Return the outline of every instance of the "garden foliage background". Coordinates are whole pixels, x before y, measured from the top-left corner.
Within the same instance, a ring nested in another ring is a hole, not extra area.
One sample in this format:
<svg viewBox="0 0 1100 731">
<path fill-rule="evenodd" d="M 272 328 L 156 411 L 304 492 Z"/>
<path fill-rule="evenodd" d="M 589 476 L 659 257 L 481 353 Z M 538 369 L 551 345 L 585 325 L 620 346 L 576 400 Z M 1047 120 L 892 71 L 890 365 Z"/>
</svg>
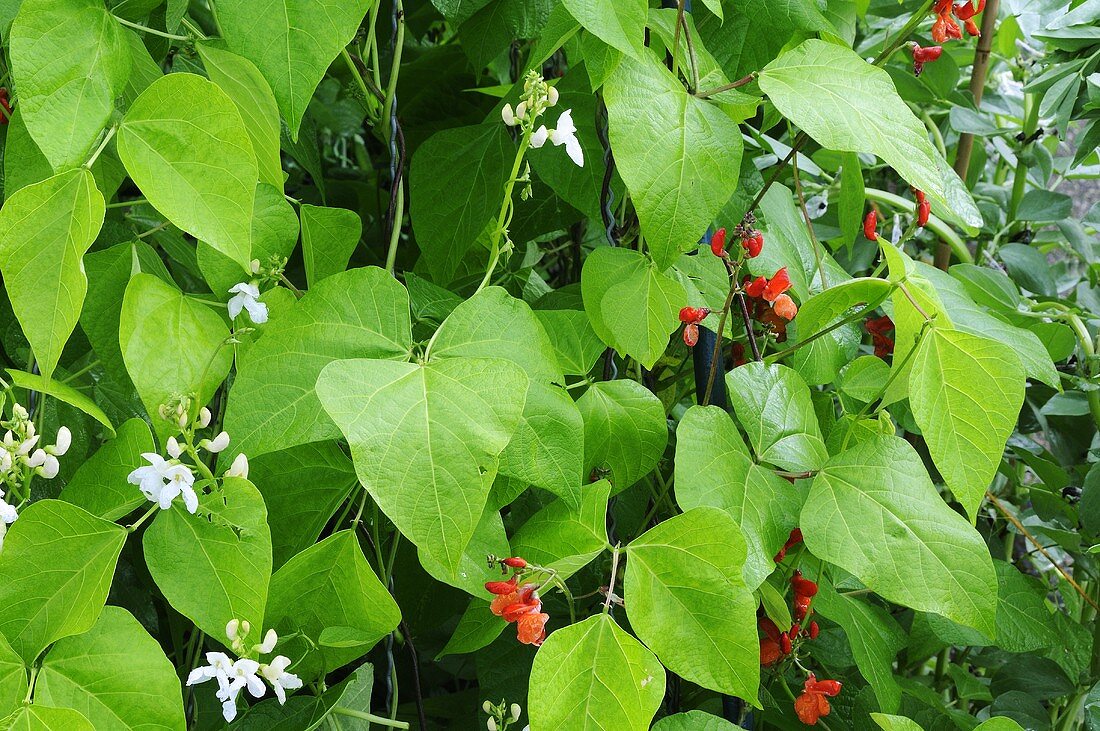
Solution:
<svg viewBox="0 0 1100 731">
<path fill-rule="evenodd" d="M 1100 2 L 1079 1 L 751 0 L 431 0 L 0 0 L 0 124 L 4 200 L 0 213 L 0 432 L 0 729 L 328 728 L 724 729 L 729 728 L 1100 729 L 1097 544 L 1100 533 L 1097 180 L 1100 175 Z"/>
</svg>

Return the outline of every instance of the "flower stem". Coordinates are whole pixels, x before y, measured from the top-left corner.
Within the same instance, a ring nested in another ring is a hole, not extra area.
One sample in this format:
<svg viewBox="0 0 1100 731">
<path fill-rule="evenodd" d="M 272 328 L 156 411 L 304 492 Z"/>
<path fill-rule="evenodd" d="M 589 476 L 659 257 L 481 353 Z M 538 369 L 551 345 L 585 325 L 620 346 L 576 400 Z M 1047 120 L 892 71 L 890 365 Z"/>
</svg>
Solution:
<svg viewBox="0 0 1100 731">
<path fill-rule="evenodd" d="M 85 168 L 90 169 L 117 131 L 117 126 L 112 126 L 108 131 L 104 138 L 101 142 L 88 161 L 84 165 Z"/>
<path fill-rule="evenodd" d="M 114 19 L 123 25 L 142 32 L 161 37 L 174 40 L 187 41 L 192 39 L 187 36 L 177 35 L 154 29 L 129 21 L 114 14 Z"/>
<path fill-rule="evenodd" d="M 338 715 L 342 715 L 363 720 L 386 727 L 400 729 L 409 729 L 409 723 L 404 721 L 399 721 L 380 716 L 367 712 L 360 711 L 340 706 L 336 706 L 331 710 Z"/>
<path fill-rule="evenodd" d="M 159 509 L 159 505 L 154 503 L 137 521 L 125 527 L 128 533 L 133 533 L 151 516 Z"/>
<path fill-rule="evenodd" d="M 616 544 L 613 549 L 613 554 L 611 571 L 607 595 L 602 612 L 606 614 L 610 611 L 610 607 L 614 591 L 618 568 L 620 555 L 620 545 Z"/>
</svg>

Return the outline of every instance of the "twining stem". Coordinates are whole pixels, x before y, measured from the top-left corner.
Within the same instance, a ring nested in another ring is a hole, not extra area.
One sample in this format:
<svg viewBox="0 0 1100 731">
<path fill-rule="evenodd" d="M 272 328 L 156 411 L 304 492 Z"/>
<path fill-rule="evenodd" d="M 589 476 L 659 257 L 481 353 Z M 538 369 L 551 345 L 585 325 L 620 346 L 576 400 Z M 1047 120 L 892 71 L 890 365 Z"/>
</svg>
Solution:
<svg viewBox="0 0 1100 731">
<path fill-rule="evenodd" d="M 811 239 L 816 263 L 818 269 L 822 291 L 828 288 L 820 249 L 820 245 L 807 209 L 797 165 L 797 155 L 791 159 L 792 172 L 796 194 L 806 227 Z"/>
<path fill-rule="evenodd" d="M 699 80 L 697 56 L 693 40 L 685 18 L 681 10 L 679 17 L 679 22 L 683 29 L 686 43 L 688 50 L 690 69 L 692 81 L 690 90 L 693 94 L 698 88 Z M 683 8 L 683 2 L 681 1 L 680 7 Z"/>
<path fill-rule="evenodd" d="M 607 594 L 602 612 L 606 614 L 610 611 L 617 575 L 620 556 L 620 544 L 616 544 L 613 548 L 612 564 L 610 577 Z"/>
<path fill-rule="evenodd" d="M 387 85 L 383 110 L 383 122 L 391 117 L 391 110 L 394 104 L 402 54 L 405 29 L 405 24 L 402 0 L 395 0 L 396 29 L 391 67 Z M 386 129 L 386 139 L 388 143 L 395 130 L 391 128 Z"/>
<path fill-rule="evenodd" d="M 732 268 L 727 259 L 726 264 L 730 274 L 730 289 L 721 311 L 710 363 L 704 397 L 701 405 L 705 406 L 710 403 L 713 387 L 716 377 L 725 324 L 734 298 L 738 290 Z"/>
<path fill-rule="evenodd" d="M 1081 597 L 1095 609 L 1100 612 L 1100 606 L 1057 562 L 1047 551 L 1033 534 L 1032 535 L 1021 522 L 1005 508 L 995 495 L 987 490 L 986 497 L 1003 516 L 1048 560 Z"/>
<path fill-rule="evenodd" d="M 739 88 L 752 82 L 757 76 L 755 71 L 733 82 L 703 91 L 696 92 L 695 96 L 701 98 L 708 98 L 723 92 Z"/>
<path fill-rule="evenodd" d="M 187 41 L 192 40 L 187 36 L 177 35 L 154 29 L 129 21 L 116 15 L 113 15 L 114 19 L 123 25 L 145 33 L 173 40 Z"/>
<path fill-rule="evenodd" d="M 527 125 L 521 140 L 508 181 L 505 186 L 502 206 L 492 236 L 490 262 L 485 274 L 474 294 L 476 294 L 485 288 L 490 283 L 492 275 L 498 263 L 500 254 L 500 241 L 507 227 L 509 218 L 513 208 L 512 197 L 514 186 L 518 179 L 525 154 L 529 146 L 534 125 Z"/>
<path fill-rule="evenodd" d="M 382 726 L 399 729 L 407 729 L 410 727 L 408 722 L 395 720 L 370 713 L 340 706 L 335 706 L 332 710 L 335 714 L 363 720 Z"/>
</svg>

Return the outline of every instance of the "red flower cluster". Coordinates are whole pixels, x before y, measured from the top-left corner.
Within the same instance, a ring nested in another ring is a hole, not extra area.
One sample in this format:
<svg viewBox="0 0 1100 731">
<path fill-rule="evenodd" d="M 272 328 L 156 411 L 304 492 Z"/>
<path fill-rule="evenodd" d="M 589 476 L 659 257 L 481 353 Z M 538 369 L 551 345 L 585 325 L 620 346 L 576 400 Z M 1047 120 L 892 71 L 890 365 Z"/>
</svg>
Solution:
<svg viewBox="0 0 1100 731">
<path fill-rule="evenodd" d="M 894 347 L 894 340 L 885 334 L 894 330 L 894 325 L 889 316 L 885 315 L 880 317 L 868 319 L 865 323 L 865 327 L 872 336 L 875 356 L 884 359 L 893 353 Z"/>
<path fill-rule="evenodd" d="M 800 528 L 795 528 L 790 533 L 789 537 L 783 546 L 774 558 L 775 563 L 779 563 L 783 561 L 789 549 L 803 541 L 803 536 Z"/>
<path fill-rule="evenodd" d="M 546 637 L 545 625 L 549 618 L 548 614 L 542 612 L 542 604 L 537 592 L 538 586 L 533 584 L 518 584 L 518 572 L 506 581 L 486 582 L 485 587 L 488 592 L 496 595 L 490 606 L 491 611 L 509 623 L 516 622 L 518 639 L 521 643 L 540 646 Z M 518 569 L 526 568 L 527 562 L 521 558 L 516 557 L 502 560 L 503 565 Z"/>
<path fill-rule="evenodd" d="M 789 630 L 782 632 L 769 617 L 761 613 L 758 617 L 758 627 L 765 635 L 760 641 L 760 663 L 766 667 L 772 665 L 793 653 L 795 640 L 803 634 L 812 640 L 817 638 L 820 631 L 816 621 L 811 621 L 804 631 L 801 626 L 808 615 L 811 601 L 818 591 L 817 584 L 803 577 L 797 570 L 791 580 L 794 597 L 793 602 L 794 622 Z M 784 550 L 798 541 L 789 540 Z"/>
<path fill-rule="evenodd" d="M 0 124 L 7 124 L 12 115 L 12 110 L 10 104 L 8 89 L 4 87 L 0 87 L 0 106 L 3 110 L 0 114 Z"/>
<path fill-rule="evenodd" d="M 760 276 L 745 285 L 744 290 L 746 295 L 754 299 L 762 299 L 771 304 L 772 311 L 779 317 L 786 321 L 793 320 L 797 313 L 797 307 L 792 299 L 785 293 L 791 288 L 791 282 L 786 266 L 776 272 L 770 279 Z"/>
<path fill-rule="evenodd" d="M 745 251 L 748 258 L 753 258 L 759 255 L 764 245 L 764 237 L 760 231 L 747 226 L 743 223 L 735 227 L 735 235 L 741 235 L 740 244 Z M 712 253 L 719 257 L 726 257 L 725 245 L 727 237 L 726 228 L 720 228 L 712 235 L 710 243 Z"/>
<path fill-rule="evenodd" d="M 976 6 L 972 0 L 954 6 L 953 0 L 937 0 L 932 11 L 938 16 L 932 27 L 931 34 L 933 39 L 938 43 L 942 43 L 950 39 L 962 39 L 962 33 L 955 18 L 963 21 L 967 33 L 972 36 L 980 36 L 980 31 L 973 18 L 984 9 L 985 0 L 979 0 Z"/>
<path fill-rule="evenodd" d="M 800 571 L 796 570 L 791 580 L 792 588 L 794 595 L 794 615 L 796 622 L 800 622 L 805 619 L 809 611 L 812 599 L 818 591 L 818 587 L 816 583 L 810 580 L 803 578 Z"/>
<path fill-rule="evenodd" d="M 812 672 L 804 683 L 804 689 L 802 693 L 795 701 L 794 705 L 796 713 L 803 723 L 809 725 L 815 725 L 820 718 L 829 714 L 831 709 L 827 697 L 834 697 L 840 693 L 842 686 L 840 682 L 833 680 L 824 680 L 818 681 Z"/>
<path fill-rule="evenodd" d="M 926 226 L 930 215 L 931 205 L 922 190 L 916 189 L 914 191 L 917 203 L 917 220 L 918 226 L 922 228 Z"/>
<path fill-rule="evenodd" d="M 755 258 L 761 253 L 764 243 L 764 239 L 762 233 L 758 230 L 753 229 L 741 241 L 741 245 L 747 254 L 748 258 Z"/>
<path fill-rule="evenodd" d="M 691 307 L 682 307 L 679 313 L 679 320 L 685 324 L 683 335 L 684 342 L 687 346 L 692 347 L 698 343 L 698 326 L 711 312 L 710 308 L 703 307 L 699 308 Z"/>
<path fill-rule="evenodd" d="M 942 54 L 942 46 L 934 46 L 922 47 L 915 42 L 910 42 L 909 46 L 913 57 L 914 76 L 920 76 L 923 70 L 924 64 L 938 60 Z"/>
<path fill-rule="evenodd" d="M 866 214 L 863 223 L 863 232 L 866 239 L 873 241 L 877 241 L 878 237 L 876 232 L 877 224 L 877 211 L 873 209 Z"/>
</svg>

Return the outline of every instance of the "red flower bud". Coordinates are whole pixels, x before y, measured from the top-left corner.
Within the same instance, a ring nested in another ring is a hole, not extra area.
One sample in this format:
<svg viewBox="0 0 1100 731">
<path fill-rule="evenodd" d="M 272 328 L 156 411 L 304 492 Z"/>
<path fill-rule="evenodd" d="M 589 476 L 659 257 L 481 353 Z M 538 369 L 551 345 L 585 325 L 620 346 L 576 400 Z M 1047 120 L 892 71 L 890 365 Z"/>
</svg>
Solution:
<svg viewBox="0 0 1100 731">
<path fill-rule="evenodd" d="M 503 560 L 502 563 L 506 566 L 513 568 L 520 569 L 526 568 L 528 564 L 526 560 L 520 557 L 511 557 Z"/>
<path fill-rule="evenodd" d="M 775 299 L 773 306 L 774 312 L 780 317 L 788 321 L 793 320 L 796 315 L 798 310 L 797 306 L 791 298 L 785 294 L 780 294 Z"/>
<path fill-rule="evenodd" d="M 866 238 L 872 241 L 877 241 L 878 237 L 876 232 L 877 224 L 877 212 L 873 209 L 867 213 L 863 223 L 863 231 Z"/>
<path fill-rule="evenodd" d="M 745 294 L 753 298 L 760 298 L 764 293 L 764 291 L 768 284 L 768 280 L 761 276 L 759 276 L 744 287 Z"/>
<path fill-rule="evenodd" d="M 938 60 L 942 53 L 942 46 L 936 46 L 922 47 L 913 41 L 909 46 L 913 56 L 914 76 L 920 76 L 923 70 L 924 64 Z"/>
<path fill-rule="evenodd" d="M 487 582 L 485 585 L 486 590 L 495 595 L 506 595 L 515 591 L 517 584 L 517 577 L 513 576 L 509 581 L 499 581 Z"/>
<path fill-rule="evenodd" d="M 0 114 L 0 124 L 7 124 L 12 115 L 12 110 L 9 101 L 9 93 L 7 89 L 8 88 L 0 87 L 0 106 L 3 110 Z"/>
<path fill-rule="evenodd" d="M 764 239 L 761 232 L 754 230 L 751 235 L 741 240 L 741 245 L 747 253 L 748 258 L 754 258 L 761 253 L 764 243 Z"/>
<path fill-rule="evenodd" d="M 809 598 L 815 596 L 818 591 L 818 587 L 816 583 L 803 577 L 800 572 L 796 571 L 791 580 L 792 588 L 796 596 L 803 596 Z"/>
<path fill-rule="evenodd" d="M 690 307 L 682 307 L 679 313 L 679 320 L 684 323 L 698 324 L 710 314 L 711 310 L 705 307 L 700 308 Z"/>
<path fill-rule="evenodd" d="M 713 254 L 720 257 L 725 256 L 726 228 L 719 228 L 711 237 L 710 245 Z"/>
<path fill-rule="evenodd" d="M 683 333 L 683 340 L 688 347 L 693 347 L 697 344 L 699 336 L 699 329 L 697 324 L 693 323 L 689 323 L 685 325 Z"/>
<path fill-rule="evenodd" d="M 815 621 L 811 621 L 808 630 L 808 635 L 811 640 L 813 640 L 817 638 L 819 634 L 819 624 Z"/>
<path fill-rule="evenodd" d="M 786 633 L 780 635 L 779 645 L 781 650 L 784 655 L 789 655 L 792 651 L 792 645 L 790 636 Z"/>
<path fill-rule="evenodd" d="M 918 226 L 923 228 L 927 223 L 930 215 L 931 205 L 929 201 L 925 200 L 918 203 Z"/>
<path fill-rule="evenodd" d="M 793 640 L 793 639 L 797 638 L 801 630 L 799 623 L 793 623 L 791 628 L 788 632 L 789 637 Z"/>
</svg>

